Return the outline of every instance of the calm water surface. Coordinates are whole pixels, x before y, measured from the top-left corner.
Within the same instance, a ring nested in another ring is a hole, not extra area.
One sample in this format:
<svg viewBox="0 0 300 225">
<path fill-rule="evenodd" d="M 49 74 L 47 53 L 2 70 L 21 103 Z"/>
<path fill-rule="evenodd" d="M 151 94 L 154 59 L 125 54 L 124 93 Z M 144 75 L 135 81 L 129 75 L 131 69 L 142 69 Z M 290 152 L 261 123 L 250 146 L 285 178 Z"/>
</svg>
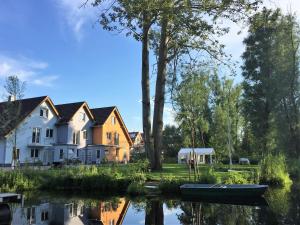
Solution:
<svg viewBox="0 0 300 225">
<path fill-rule="evenodd" d="M 271 190 L 266 196 L 266 201 L 260 199 L 253 201 L 221 201 L 220 199 L 200 201 L 169 198 L 162 199 L 157 197 L 139 198 L 132 199 L 132 198 L 116 196 L 112 197 L 85 197 L 78 195 L 69 196 L 65 194 L 52 195 L 45 193 L 34 193 L 28 194 L 23 204 L 14 204 L 10 205 L 13 216 L 12 225 L 25 225 L 29 224 L 44 225 L 79 225 L 83 224 L 88 225 L 117 225 L 121 224 L 125 225 L 144 224 L 158 225 L 167 224 L 183 224 L 212 225 L 216 224 L 223 225 L 239 225 L 262 224 L 270 225 L 281 224 L 295 225 L 300 223 L 300 185 L 295 185 L 288 189 Z M 5 224 L 2 220 L 1 224 Z"/>
</svg>

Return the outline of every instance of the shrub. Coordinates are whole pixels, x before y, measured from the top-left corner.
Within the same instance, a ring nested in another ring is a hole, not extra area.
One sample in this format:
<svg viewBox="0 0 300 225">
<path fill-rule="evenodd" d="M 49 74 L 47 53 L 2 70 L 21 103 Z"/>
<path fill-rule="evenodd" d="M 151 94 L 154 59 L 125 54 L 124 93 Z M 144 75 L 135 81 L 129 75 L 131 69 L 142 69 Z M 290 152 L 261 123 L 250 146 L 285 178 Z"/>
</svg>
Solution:
<svg viewBox="0 0 300 225">
<path fill-rule="evenodd" d="M 209 168 L 207 169 L 203 168 L 204 170 L 205 171 L 201 173 L 198 181 L 200 182 L 198 183 L 213 184 L 220 183 L 220 179 L 216 172 L 212 169 L 214 168 Z"/>
<path fill-rule="evenodd" d="M 164 179 L 159 183 L 159 190 L 164 194 L 179 194 L 180 192 L 180 186 L 187 182 L 186 181 L 174 178 L 175 177 L 168 177 Z"/>
<path fill-rule="evenodd" d="M 289 184 L 292 183 L 291 178 L 290 180 L 289 174 L 287 170 L 285 158 L 282 154 L 277 155 L 273 155 L 269 154 L 264 157 L 260 164 L 260 182 L 272 185 L 279 186 L 284 186 Z"/>
<path fill-rule="evenodd" d="M 228 172 L 223 178 L 222 182 L 226 184 L 244 184 L 251 183 L 253 182 L 248 182 L 250 181 L 246 178 L 250 178 L 249 177 L 247 173 L 233 172 Z"/>
<path fill-rule="evenodd" d="M 141 195 L 146 193 L 143 183 L 139 182 L 133 182 L 131 183 L 130 183 L 127 189 L 127 193 L 131 195 Z"/>
</svg>

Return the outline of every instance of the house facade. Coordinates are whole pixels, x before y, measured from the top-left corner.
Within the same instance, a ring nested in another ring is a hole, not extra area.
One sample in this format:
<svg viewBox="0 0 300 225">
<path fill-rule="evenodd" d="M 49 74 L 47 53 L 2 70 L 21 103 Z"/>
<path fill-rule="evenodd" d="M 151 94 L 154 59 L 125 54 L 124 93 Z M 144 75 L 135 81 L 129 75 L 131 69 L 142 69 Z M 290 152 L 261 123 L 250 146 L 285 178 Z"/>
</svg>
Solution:
<svg viewBox="0 0 300 225">
<path fill-rule="evenodd" d="M 130 158 L 130 150 L 132 143 L 128 131 L 118 110 L 117 107 L 113 106 L 114 107 L 96 108 L 91 110 L 93 114 L 95 121 L 93 128 L 93 144 L 100 145 L 104 146 L 105 150 L 105 156 L 107 161 L 128 162 Z"/>
<path fill-rule="evenodd" d="M 21 107 L 19 119 L 10 127 L 14 127 L 14 130 L 2 128 L 0 144 L 0 165 L 11 165 L 14 161 L 24 163 L 26 162 L 31 163 L 35 163 L 39 162 L 45 165 L 53 161 L 53 146 L 57 140 L 57 131 L 55 125 L 58 119 L 58 113 L 51 100 L 48 96 L 46 96 L 21 100 L 17 102 Z M 0 107 L 6 107 L 6 103 L 0 103 Z M 15 149 L 15 155 L 13 158 L 14 147 Z"/>
<path fill-rule="evenodd" d="M 132 147 L 132 151 L 134 152 L 141 153 L 145 152 L 144 145 L 143 134 L 140 132 L 130 132 L 129 134 L 133 144 Z"/>
<path fill-rule="evenodd" d="M 86 102 L 82 102 L 54 105 L 51 99 L 47 96 L 41 96 L 43 97 L 31 98 L 15 101 L 14 104 L 20 104 L 20 115 L 17 120 L 7 125 L 0 124 L 0 166 L 10 166 L 16 163 L 25 164 L 25 163 L 34 164 L 39 163 L 43 165 L 50 165 L 54 163 L 67 163 L 71 161 L 76 161 L 87 164 L 97 164 L 104 160 L 121 162 L 125 162 L 129 160 L 129 150 L 132 144 L 126 127 L 116 107 L 99 108 L 91 110 Z M 4 111 L 11 102 L 2 102 L 0 105 L 0 113 Z"/>
</svg>

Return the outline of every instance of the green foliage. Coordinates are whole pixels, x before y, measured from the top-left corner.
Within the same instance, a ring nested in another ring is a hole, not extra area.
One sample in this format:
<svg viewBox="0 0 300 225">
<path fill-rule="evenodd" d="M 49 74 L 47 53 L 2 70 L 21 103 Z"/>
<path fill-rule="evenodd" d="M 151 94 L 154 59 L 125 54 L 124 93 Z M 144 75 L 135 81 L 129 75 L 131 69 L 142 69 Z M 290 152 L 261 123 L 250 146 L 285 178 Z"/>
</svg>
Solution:
<svg viewBox="0 0 300 225">
<path fill-rule="evenodd" d="M 300 176 L 300 158 L 296 159 L 289 159 L 287 164 L 288 166 L 288 171 L 291 177 L 296 180 L 299 180 Z"/>
<path fill-rule="evenodd" d="M 260 182 L 262 183 L 271 184 L 269 185 L 283 186 L 290 185 L 292 182 L 289 176 L 289 174 L 287 170 L 285 157 L 282 154 L 278 155 L 273 155 L 269 154 L 264 157 L 260 164 Z"/>
<path fill-rule="evenodd" d="M 300 129 L 299 122 L 300 114 L 299 109 L 300 103 L 297 99 L 300 93 L 299 76 L 300 76 L 299 65 L 299 43 L 300 39 L 299 26 L 294 15 L 283 15 L 279 9 L 274 11 L 265 9 L 263 11 L 256 14 L 249 21 L 250 24 L 248 37 L 244 41 L 246 46 L 246 50 L 243 55 L 244 63 L 243 68 L 244 84 L 243 82 L 244 94 L 244 100 L 243 109 L 246 122 L 245 127 L 246 128 L 244 144 L 248 152 L 256 152 L 260 156 L 269 152 L 277 152 L 282 148 L 290 157 L 299 156 L 300 152 Z"/>
<path fill-rule="evenodd" d="M 130 183 L 127 189 L 127 193 L 131 195 L 142 195 L 146 193 L 146 191 L 144 187 L 144 184 L 140 182 L 133 182 L 131 183 Z"/>
<path fill-rule="evenodd" d="M 164 128 L 163 132 L 163 136 L 162 149 L 164 153 L 164 158 L 169 157 L 177 157 L 178 152 L 183 145 L 183 136 L 180 129 L 175 126 L 166 125 Z"/>
<path fill-rule="evenodd" d="M 254 183 L 249 181 L 248 173 L 242 172 L 244 173 L 236 172 L 229 172 L 224 176 L 222 178 L 222 183 L 229 184 L 245 184 Z"/>
<path fill-rule="evenodd" d="M 207 168 L 209 169 L 202 168 L 200 171 L 199 183 L 208 184 L 213 184 L 220 183 L 220 178 L 216 172 L 215 172 L 213 168 Z"/>
<path fill-rule="evenodd" d="M 186 181 L 186 180 L 179 179 L 173 176 L 169 176 L 161 180 L 159 184 L 159 189 L 162 193 L 163 194 L 169 194 L 171 195 L 180 194 L 180 186 L 187 182 Z"/>
</svg>

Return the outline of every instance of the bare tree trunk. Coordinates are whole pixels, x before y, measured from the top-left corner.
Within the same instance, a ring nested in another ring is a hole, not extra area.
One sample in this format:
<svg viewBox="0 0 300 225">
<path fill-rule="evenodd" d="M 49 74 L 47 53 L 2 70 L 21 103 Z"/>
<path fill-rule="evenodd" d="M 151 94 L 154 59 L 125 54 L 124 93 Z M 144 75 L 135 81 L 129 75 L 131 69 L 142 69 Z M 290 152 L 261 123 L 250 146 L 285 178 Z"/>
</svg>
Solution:
<svg viewBox="0 0 300 225">
<path fill-rule="evenodd" d="M 157 170 L 162 170 L 161 153 L 162 138 L 163 124 L 163 113 L 164 109 L 165 91 L 167 59 L 168 47 L 167 48 L 168 38 L 167 30 L 168 24 L 168 20 L 167 16 L 162 17 L 161 32 L 159 49 L 158 64 L 155 97 L 154 109 L 153 124 L 153 128 L 154 150 L 154 164 L 152 169 Z"/>
<path fill-rule="evenodd" d="M 150 95 L 149 72 L 149 37 L 150 21 L 148 16 L 146 12 L 144 12 L 143 19 L 144 20 L 143 25 L 142 48 L 142 78 L 141 82 L 142 90 L 142 102 L 143 124 L 144 141 L 145 145 L 145 151 L 150 162 L 152 168 L 153 162 L 152 137 L 151 136 L 151 114 Z"/>
</svg>

